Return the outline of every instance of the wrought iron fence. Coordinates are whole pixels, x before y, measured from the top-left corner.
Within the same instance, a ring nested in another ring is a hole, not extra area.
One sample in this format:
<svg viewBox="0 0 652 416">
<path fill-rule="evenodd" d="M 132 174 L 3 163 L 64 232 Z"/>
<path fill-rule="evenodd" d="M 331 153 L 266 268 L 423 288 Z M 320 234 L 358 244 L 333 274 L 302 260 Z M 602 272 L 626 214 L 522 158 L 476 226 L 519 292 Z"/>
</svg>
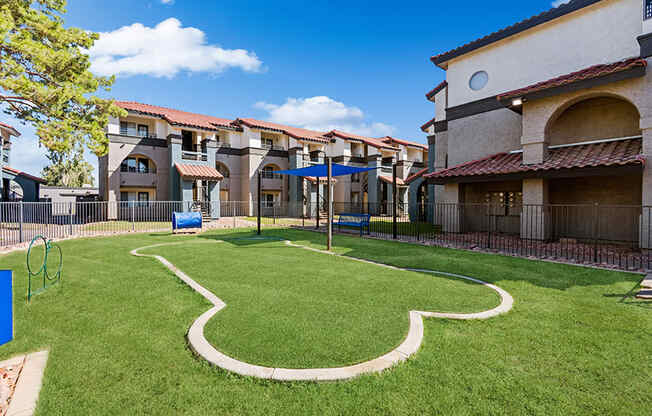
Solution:
<svg viewBox="0 0 652 416">
<path fill-rule="evenodd" d="M 334 202 L 333 206 L 334 224 L 340 214 L 370 214 L 370 237 L 385 239 L 396 239 L 446 247 L 489 251 L 519 256 L 607 266 L 623 269 L 652 269 L 652 206 L 615 206 L 588 204 L 566 205 L 422 204 L 414 207 L 400 202 L 395 209 L 392 203 Z M 33 203 L 13 202 L 0 202 L 0 247 L 30 241 L 35 235 L 42 234 L 55 239 L 76 236 L 108 235 L 117 233 L 171 230 L 171 218 L 174 211 L 200 210 L 207 220 L 217 216 L 224 226 L 255 226 L 258 209 L 258 201 L 221 201 L 218 207 L 207 201 L 190 202 L 166 201 L 147 202 L 131 201 L 126 202 L 78 202 L 74 203 L 46 202 Z M 327 223 L 327 204 L 323 201 L 308 201 L 295 203 L 261 201 L 262 226 L 289 226 L 307 229 L 324 229 Z M 343 226 L 341 232 L 358 233 L 358 229 Z M 341 228 L 334 226 L 335 233 Z"/>
</svg>

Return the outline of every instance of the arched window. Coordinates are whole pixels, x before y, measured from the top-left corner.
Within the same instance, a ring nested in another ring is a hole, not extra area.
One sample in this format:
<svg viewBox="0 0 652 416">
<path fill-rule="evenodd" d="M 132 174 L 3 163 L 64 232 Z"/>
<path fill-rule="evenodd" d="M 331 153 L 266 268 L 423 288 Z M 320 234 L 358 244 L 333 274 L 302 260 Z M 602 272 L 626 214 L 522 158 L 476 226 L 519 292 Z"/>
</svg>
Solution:
<svg viewBox="0 0 652 416">
<path fill-rule="evenodd" d="M 120 168 L 121 172 L 138 173 L 144 174 L 149 173 L 156 173 L 156 166 L 152 160 L 144 156 L 136 155 L 132 155 L 127 157 L 121 162 L 121 166 Z"/>
<path fill-rule="evenodd" d="M 280 175 L 274 173 L 274 171 L 280 170 L 276 165 L 270 164 L 263 167 L 262 172 L 262 177 L 266 179 L 279 179 Z"/>
<path fill-rule="evenodd" d="M 216 170 L 225 178 L 229 178 L 230 176 L 230 172 L 227 166 L 224 164 L 220 162 L 216 162 Z"/>
</svg>

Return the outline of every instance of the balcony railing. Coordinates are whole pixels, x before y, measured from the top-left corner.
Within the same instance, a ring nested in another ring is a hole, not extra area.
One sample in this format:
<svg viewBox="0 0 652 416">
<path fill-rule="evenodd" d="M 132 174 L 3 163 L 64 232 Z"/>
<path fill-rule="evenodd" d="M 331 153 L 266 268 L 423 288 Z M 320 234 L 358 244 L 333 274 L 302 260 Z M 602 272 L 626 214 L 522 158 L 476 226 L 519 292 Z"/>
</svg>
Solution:
<svg viewBox="0 0 652 416">
<path fill-rule="evenodd" d="M 133 167 L 121 165 L 120 171 L 124 173 L 128 172 L 129 173 L 136 173 L 145 174 L 156 173 L 156 169 L 155 168 L 143 167 Z"/>
<path fill-rule="evenodd" d="M 265 144 L 267 143 L 263 143 L 262 146 L 263 149 L 270 150 L 286 150 L 282 147 L 284 146 Z"/>
<path fill-rule="evenodd" d="M 182 159 L 187 160 L 192 160 L 207 161 L 207 153 L 201 152 L 196 152 L 192 151 L 182 150 Z"/>
<path fill-rule="evenodd" d="M 271 172 L 267 172 L 263 171 L 262 175 L 261 175 L 264 180 L 277 180 L 282 178 L 282 175 Z"/>
</svg>

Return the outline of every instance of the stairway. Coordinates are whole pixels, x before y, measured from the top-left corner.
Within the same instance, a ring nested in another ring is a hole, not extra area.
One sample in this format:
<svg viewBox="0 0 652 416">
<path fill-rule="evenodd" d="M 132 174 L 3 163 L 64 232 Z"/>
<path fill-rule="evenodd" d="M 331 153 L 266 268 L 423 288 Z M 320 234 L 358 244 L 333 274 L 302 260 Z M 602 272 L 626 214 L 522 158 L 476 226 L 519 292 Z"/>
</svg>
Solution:
<svg viewBox="0 0 652 416">
<path fill-rule="evenodd" d="M 652 274 L 648 274 L 645 279 L 641 282 L 641 286 L 643 288 L 637 293 L 636 298 L 640 299 L 651 300 L 652 300 Z"/>
</svg>

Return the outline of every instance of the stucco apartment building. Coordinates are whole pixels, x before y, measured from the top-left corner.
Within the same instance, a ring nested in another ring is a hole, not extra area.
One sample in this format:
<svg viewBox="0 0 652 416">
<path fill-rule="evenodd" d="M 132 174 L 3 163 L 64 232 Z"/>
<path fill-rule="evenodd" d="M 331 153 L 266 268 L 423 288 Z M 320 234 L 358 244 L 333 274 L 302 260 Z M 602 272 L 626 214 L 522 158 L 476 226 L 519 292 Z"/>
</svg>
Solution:
<svg viewBox="0 0 652 416">
<path fill-rule="evenodd" d="M 399 199 L 407 204 L 408 192 L 405 179 L 423 168 L 427 155 L 427 145 L 390 137 L 372 138 L 339 131 L 319 132 L 248 118 L 226 119 L 134 102 L 116 102 L 129 113 L 127 117 L 110 120 L 107 133 L 110 142 L 108 154 L 99 158 L 99 197 L 106 201 L 180 201 L 203 204 L 214 218 L 220 217 L 220 207 L 227 210 L 229 201 L 238 201 L 238 215 L 253 215 L 257 198 L 257 174 L 262 171 L 262 199 L 264 207 L 280 207 L 279 214 L 294 216 L 304 215 L 306 209 L 316 209 L 318 189 L 321 200 L 325 195 L 325 179 L 318 183 L 317 179 L 279 176 L 274 171 L 305 167 L 312 163 L 323 163 L 325 157 L 332 157 L 334 162 L 349 165 L 379 168 L 364 175 L 338 178 L 334 186 L 334 201 L 358 206 L 371 211 L 382 211 L 387 201 L 392 201 L 392 165 L 397 164 Z M 115 218 L 116 212 L 110 203 L 109 216 Z"/>
<path fill-rule="evenodd" d="M 5 123 L 0 123 L 0 202 L 18 201 L 31 202 L 35 202 L 39 200 L 39 187 L 45 180 L 10 167 L 11 155 L 12 137 L 18 138 L 21 134 L 13 127 Z"/>
<path fill-rule="evenodd" d="M 597 228 L 601 239 L 620 241 L 640 241 L 641 246 L 650 247 L 650 212 L 643 207 L 652 205 L 652 167 L 646 160 L 652 150 L 652 75 L 648 69 L 652 52 L 652 0 L 574 0 L 432 58 L 433 63 L 446 72 L 445 80 L 425 95 L 435 106 L 435 117 L 421 127 L 428 135 L 431 159 L 428 169 L 409 179 L 414 188 L 428 189 L 427 200 L 437 202 L 432 215 L 449 231 L 471 231 L 480 216 L 493 231 L 517 234 L 529 239 L 547 239 L 563 233 L 578 238 L 593 236 Z"/>
</svg>

